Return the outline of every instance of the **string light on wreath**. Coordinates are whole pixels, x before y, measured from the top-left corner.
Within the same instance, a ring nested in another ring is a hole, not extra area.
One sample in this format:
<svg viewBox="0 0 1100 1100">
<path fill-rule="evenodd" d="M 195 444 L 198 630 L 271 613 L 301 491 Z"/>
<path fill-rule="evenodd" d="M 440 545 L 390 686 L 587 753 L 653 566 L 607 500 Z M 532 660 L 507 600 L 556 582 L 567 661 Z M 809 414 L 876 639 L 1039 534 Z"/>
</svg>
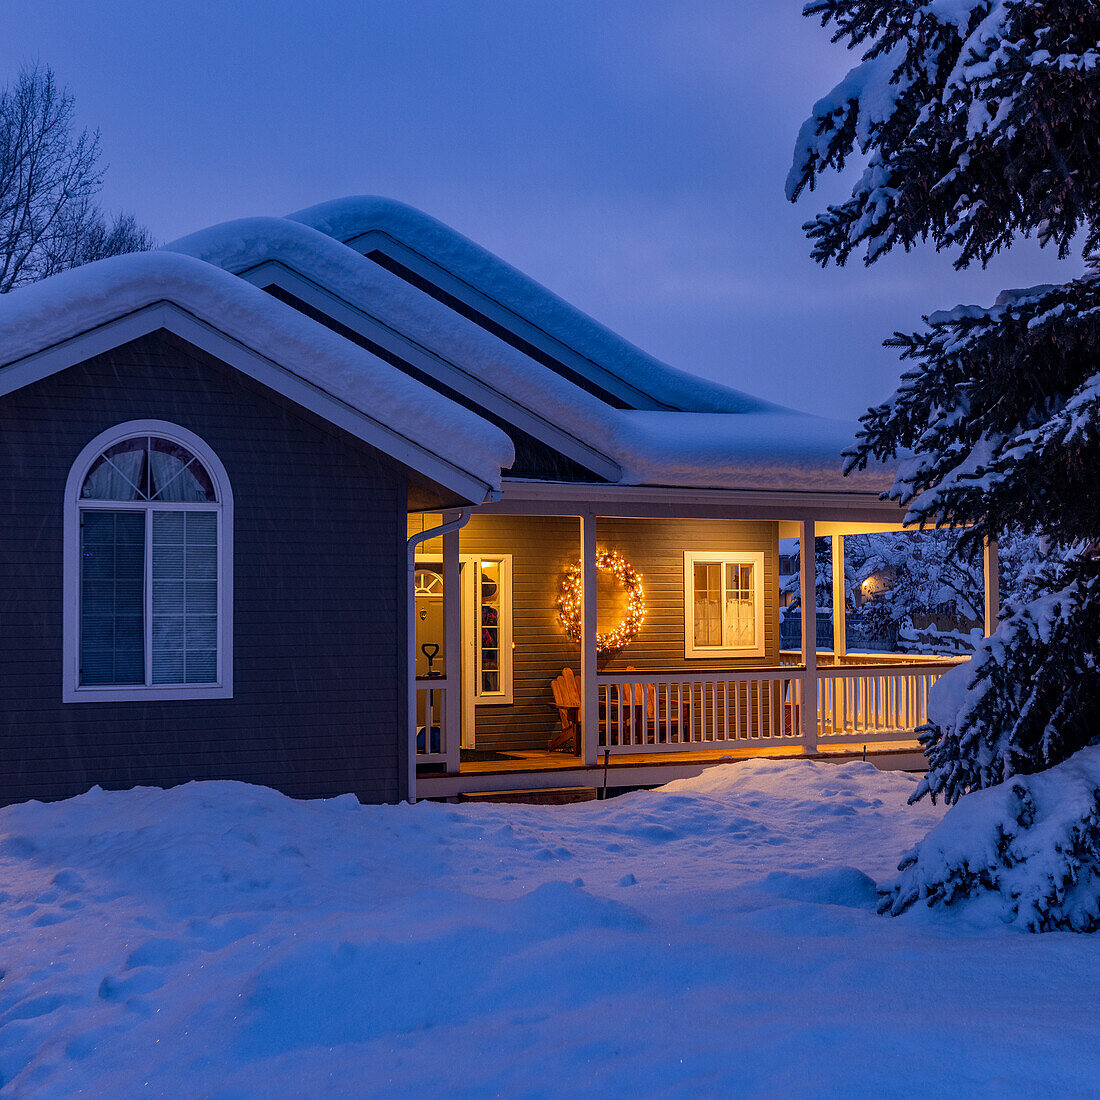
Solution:
<svg viewBox="0 0 1100 1100">
<path fill-rule="evenodd" d="M 616 551 L 597 550 L 596 559 L 597 570 L 611 573 L 627 592 L 627 606 L 623 619 L 611 630 L 596 635 L 596 652 L 603 653 L 620 650 L 634 640 L 644 623 L 646 609 L 641 575 Z M 578 562 L 567 569 L 563 577 L 558 604 L 560 620 L 569 638 L 580 643 L 583 631 L 583 565 Z"/>
</svg>

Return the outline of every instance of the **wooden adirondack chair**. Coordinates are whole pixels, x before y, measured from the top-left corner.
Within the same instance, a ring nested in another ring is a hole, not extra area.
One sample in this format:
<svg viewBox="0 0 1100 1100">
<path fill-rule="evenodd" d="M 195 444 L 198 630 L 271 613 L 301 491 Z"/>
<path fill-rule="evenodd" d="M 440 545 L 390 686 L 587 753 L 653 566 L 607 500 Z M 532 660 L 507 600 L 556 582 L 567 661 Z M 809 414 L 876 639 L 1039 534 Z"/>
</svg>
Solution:
<svg viewBox="0 0 1100 1100">
<path fill-rule="evenodd" d="M 558 711 L 562 728 L 551 737 L 547 748 L 551 751 L 568 745 L 575 750 L 579 744 L 580 718 L 582 704 L 579 681 L 571 668 L 566 667 L 562 671 L 561 675 L 550 682 L 554 700 L 554 705 Z"/>
</svg>

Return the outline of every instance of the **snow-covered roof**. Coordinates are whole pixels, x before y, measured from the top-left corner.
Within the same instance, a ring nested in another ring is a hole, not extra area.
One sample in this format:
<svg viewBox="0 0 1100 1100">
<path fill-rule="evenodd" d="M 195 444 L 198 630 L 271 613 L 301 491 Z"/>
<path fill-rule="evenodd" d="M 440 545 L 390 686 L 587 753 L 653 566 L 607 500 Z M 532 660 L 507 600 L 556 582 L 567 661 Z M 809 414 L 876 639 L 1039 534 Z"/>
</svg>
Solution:
<svg viewBox="0 0 1100 1100">
<path fill-rule="evenodd" d="M 367 316 L 400 333 L 611 459 L 620 468 L 622 484 L 718 488 L 876 492 L 889 486 L 893 474 L 880 469 L 844 479 L 840 454 L 855 439 L 855 424 L 828 420 L 763 402 L 736 411 L 692 413 L 618 410 L 497 337 L 467 318 L 331 237 L 291 219 L 249 218 L 213 226 L 166 246 L 240 274 L 272 261 L 294 271 Z M 417 214 L 421 228 L 438 226 L 440 239 L 447 235 L 458 253 L 471 248 L 506 272 L 520 274 L 432 220 L 393 202 L 392 209 Z M 558 312 L 572 308 L 549 294 Z M 334 222 L 340 236 L 352 223 Z M 391 218 L 387 232 L 396 233 L 402 228 Z"/>
<path fill-rule="evenodd" d="M 0 378 L 16 362 L 148 306 L 167 301 L 201 319 L 237 343 L 299 377 L 381 427 L 488 487 L 499 488 L 501 469 L 510 466 L 515 456 L 512 442 L 502 430 L 250 284 L 209 263 L 170 251 L 117 256 L 68 271 L 0 298 Z"/>
<path fill-rule="evenodd" d="M 289 219 L 300 222 L 345 243 L 373 232 L 387 235 L 426 258 L 613 375 L 672 409 L 703 412 L 749 412 L 776 411 L 781 407 L 757 397 L 679 370 L 654 358 L 473 241 L 438 220 L 406 204 L 379 196 L 351 196 L 318 204 L 288 215 Z"/>
<path fill-rule="evenodd" d="M 891 485 L 893 472 L 878 468 L 844 477 L 840 454 L 855 439 L 856 425 L 846 421 L 827 419 L 787 410 L 751 414 L 619 412 L 620 430 L 613 440 L 613 452 L 623 469 L 624 484 L 743 489 L 836 492 L 880 492 Z"/>
</svg>

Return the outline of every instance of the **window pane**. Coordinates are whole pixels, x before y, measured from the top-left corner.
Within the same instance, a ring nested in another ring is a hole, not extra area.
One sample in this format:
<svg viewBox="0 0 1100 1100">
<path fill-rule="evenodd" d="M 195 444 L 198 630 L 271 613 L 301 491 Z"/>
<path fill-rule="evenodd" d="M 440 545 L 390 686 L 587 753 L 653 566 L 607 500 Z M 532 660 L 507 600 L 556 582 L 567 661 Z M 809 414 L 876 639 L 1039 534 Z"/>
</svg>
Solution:
<svg viewBox="0 0 1100 1100">
<path fill-rule="evenodd" d="M 217 678 L 217 518 L 214 512 L 174 512 L 154 511 L 152 519 L 152 679 L 154 683 L 213 683 Z"/>
<path fill-rule="evenodd" d="M 211 479 L 202 465 L 181 445 L 155 436 L 150 442 L 149 462 L 151 499 L 174 502 L 214 502 L 216 497 Z"/>
<path fill-rule="evenodd" d="M 146 462 L 146 437 L 137 437 L 115 445 L 98 457 L 88 473 L 81 491 L 81 498 L 86 499 L 131 501 L 144 499 L 147 475 Z"/>
<path fill-rule="evenodd" d="M 81 513 L 80 680 L 81 685 L 143 684 L 145 679 L 143 633 L 145 512 L 117 512 L 91 510 Z"/>
<path fill-rule="evenodd" d="M 498 561 L 484 560 L 479 563 L 480 608 L 481 628 L 480 663 L 480 690 L 482 694 L 501 693 L 500 672 L 500 612 L 501 604 L 500 581 L 501 567 Z"/>
<path fill-rule="evenodd" d="M 699 646 L 721 646 L 721 563 L 694 563 L 694 645 Z"/>
<path fill-rule="evenodd" d="M 750 647 L 756 645 L 756 622 L 753 580 L 754 565 L 726 563 L 725 645 L 731 647 Z"/>
</svg>

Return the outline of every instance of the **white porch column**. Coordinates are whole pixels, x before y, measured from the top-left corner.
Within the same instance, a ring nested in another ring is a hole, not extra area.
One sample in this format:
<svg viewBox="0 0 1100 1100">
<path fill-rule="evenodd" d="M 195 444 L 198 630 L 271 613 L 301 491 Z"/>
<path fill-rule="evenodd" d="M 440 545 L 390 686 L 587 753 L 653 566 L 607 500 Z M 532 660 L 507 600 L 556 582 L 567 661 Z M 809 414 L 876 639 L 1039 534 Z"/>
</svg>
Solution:
<svg viewBox="0 0 1100 1100">
<path fill-rule="evenodd" d="M 818 686 L 816 640 L 816 582 L 815 559 L 815 522 L 807 519 L 799 524 L 801 622 L 802 628 L 801 657 L 804 670 L 802 680 L 801 731 L 805 753 L 815 752 L 817 747 L 818 713 Z"/>
<path fill-rule="evenodd" d="M 846 597 L 844 547 L 844 535 L 833 535 L 831 540 L 832 546 L 832 598 L 833 620 L 833 653 L 838 664 L 846 654 Z"/>
<path fill-rule="evenodd" d="M 999 612 L 999 574 L 998 547 L 996 541 L 986 540 L 984 550 L 984 632 L 987 637 L 997 629 Z"/>
<path fill-rule="evenodd" d="M 459 551 L 459 528 L 443 533 L 444 629 L 444 646 L 447 688 L 445 694 L 443 712 L 443 728 L 445 735 L 446 768 L 448 772 L 458 772 L 460 765 L 462 694 L 463 685 L 462 666 L 460 558 Z M 457 519 L 460 513 L 453 513 L 443 516 L 446 521 Z"/>
<path fill-rule="evenodd" d="M 581 515 L 580 520 L 583 601 L 581 654 L 582 728 L 581 733 L 584 762 L 590 766 L 598 762 L 599 736 L 596 648 L 597 620 L 596 513 L 589 512 Z"/>
</svg>

